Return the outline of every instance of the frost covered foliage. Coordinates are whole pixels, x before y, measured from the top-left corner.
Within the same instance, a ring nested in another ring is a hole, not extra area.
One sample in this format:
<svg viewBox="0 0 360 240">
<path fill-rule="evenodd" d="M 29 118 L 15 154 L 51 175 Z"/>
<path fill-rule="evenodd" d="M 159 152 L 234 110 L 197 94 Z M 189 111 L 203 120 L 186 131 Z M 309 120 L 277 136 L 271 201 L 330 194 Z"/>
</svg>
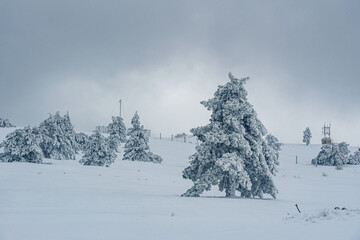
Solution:
<svg viewBox="0 0 360 240">
<path fill-rule="evenodd" d="M 126 142 L 126 130 L 125 126 L 121 117 L 114 117 L 113 115 L 112 120 L 112 122 L 110 123 L 108 127 L 109 135 L 109 141 L 110 147 L 111 147 L 116 151 L 118 151 L 118 146 L 119 146 L 121 142 Z"/>
<path fill-rule="evenodd" d="M 39 127 L 40 134 L 42 135 L 42 140 L 40 146 L 43 152 L 45 158 L 50 158 L 59 160 L 68 159 L 75 160 L 75 153 L 78 151 L 79 147 L 75 139 L 75 132 L 71 123 L 70 118 L 68 113 L 62 117 L 58 112 L 54 115 L 50 115 L 50 117 L 41 123 Z"/>
<path fill-rule="evenodd" d="M 84 154 L 82 158 L 79 162 L 84 165 L 99 166 L 104 166 L 109 167 L 114 161 L 116 157 L 116 154 L 115 154 L 113 149 L 111 149 L 105 137 L 103 137 L 101 133 L 97 132 L 94 133 L 94 134 L 90 136 L 88 141 L 84 149 Z"/>
<path fill-rule="evenodd" d="M 114 134 L 118 135 L 121 142 L 126 142 L 126 128 L 121 117 L 114 117 L 113 115 L 112 119 L 112 123 L 109 124 L 108 129 L 110 135 Z"/>
<path fill-rule="evenodd" d="M 7 135 L 5 141 L 1 145 L 4 149 L 4 153 L 0 154 L 0 160 L 6 162 L 22 162 L 41 163 L 43 158 L 42 151 L 39 145 L 41 140 L 37 128 L 26 127 L 23 129 L 18 129 L 11 133 Z"/>
<path fill-rule="evenodd" d="M 311 144 L 310 143 L 310 141 L 312 137 L 311 131 L 310 130 L 308 126 L 303 133 L 303 142 L 307 145 Z"/>
<path fill-rule="evenodd" d="M 11 124 L 9 120 L 8 119 L 4 119 L 0 118 L 0 128 L 6 128 L 15 127 L 15 125 Z"/>
<path fill-rule="evenodd" d="M 79 149 L 82 151 L 84 151 L 86 145 L 89 139 L 89 137 L 84 133 L 75 133 L 75 140 Z"/>
<path fill-rule="evenodd" d="M 279 159 L 281 147 L 283 144 L 279 142 L 277 138 L 274 136 L 270 134 L 269 134 L 265 137 L 265 141 L 263 141 L 263 151 L 265 158 L 266 161 L 270 171 L 273 175 L 275 175 L 277 171 L 277 165 L 279 165 Z"/>
<path fill-rule="evenodd" d="M 348 161 L 348 155 L 350 152 L 348 149 L 349 144 L 342 142 L 343 143 L 335 144 L 335 143 L 323 145 L 319 153 L 316 158 L 313 159 L 311 163 L 314 165 L 336 166 L 341 166 L 347 163 Z"/>
<path fill-rule="evenodd" d="M 116 152 L 120 151 L 118 149 L 118 148 L 121 142 L 120 141 L 119 136 L 115 134 L 110 134 L 112 135 L 109 135 L 108 139 L 109 147 L 113 149 Z"/>
<path fill-rule="evenodd" d="M 349 156 L 347 164 L 354 165 L 360 165 L 360 151 L 358 151 L 353 154 Z"/>
<path fill-rule="evenodd" d="M 198 196 L 204 192 L 210 190 L 213 185 L 218 185 L 220 190 L 225 192 L 227 197 L 235 196 L 236 191 L 239 191 L 242 197 L 263 197 L 264 194 L 269 194 L 275 199 L 277 191 L 271 176 L 275 174 L 279 155 L 280 145 L 275 137 L 270 136 L 266 139 L 263 138 L 267 133 L 266 129 L 257 117 L 257 115 L 251 104 L 247 101 L 247 92 L 244 86 L 248 78 L 237 79 L 229 72 L 230 81 L 224 85 L 219 87 L 215 93 L 213 99 L 201 102 L 207 109 L 212 111 L 211 119 L 209 124 L 205 126 L 192 129 L 191 131 L 198 139 L 201 143 L 196 148 L 196 153 L 190 156 L 190 166 L 184 169 L 183 174 L 183 178 L 194 181 L 194 186 L 182 195 L 194 197 Z"/>
<path fill-rule="evenodd" d="M 139 161 L 148 162 L 161 163 L 163 159 L 159 156 L 150 152 L 148 141 L 149 141 L 147 133 L 143 126 L 140 125 L 139 117 L 136 111 L 133 117 L 131 123 L 133 128 L 129 128 L 127 134 L 131 137 L 127 141 L 125 145 L 124 155 L 123 160 Z"/>
</svg>

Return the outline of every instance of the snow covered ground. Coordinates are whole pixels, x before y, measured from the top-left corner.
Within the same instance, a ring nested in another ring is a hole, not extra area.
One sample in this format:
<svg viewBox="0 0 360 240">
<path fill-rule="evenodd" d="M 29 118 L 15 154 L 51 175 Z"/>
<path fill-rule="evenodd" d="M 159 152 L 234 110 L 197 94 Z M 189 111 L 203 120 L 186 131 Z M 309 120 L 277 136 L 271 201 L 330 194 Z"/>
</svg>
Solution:
<svg viewBox="0 0 360 240">
<path fill-rule="evenodd" d="M 150 145 L 153 152 L 160 155 L 164 160 L 162 164 L 122 161 L 120 153 L 116 162 L 108 168 L 81 165 L 76 161 L 60 161 L 45 159 L 49 164 L 7 163 L 0 163 L 0 240 L 34 239 L 38 240 L 105 239 L 204 239 L 208 240 L 215 239 L 327 239 L 360 240 L 360 166 L 345 166 L 343 170 L 337 170 L 333 167 L 314 167 L 309 164 L 319 151 L 320 145 L 308 145 L 285 144 L 281 153 L 279 171 L 275 179 L 279 192 L 277 199 L 246 199 L 236 198 L 228 199 L 215 188 L 200 198 L 184 198 L 179 196 L 192 186 L 192 182 L 182 179 L 182 171 L 188 164 L 188 156 L 194 153 L 194 143 L 172 142 L 168 140 L 151 139 Z M 10 129 L 0 129 L 0 141 L 2 141 Z M 348 210 L 334 210 L 334 207 L 346 208 Z M 296 210 L 295 203 L 299 206 L 301 213 Z M 298 164 L 294 163 L 297 154 Z"/>
</svg>

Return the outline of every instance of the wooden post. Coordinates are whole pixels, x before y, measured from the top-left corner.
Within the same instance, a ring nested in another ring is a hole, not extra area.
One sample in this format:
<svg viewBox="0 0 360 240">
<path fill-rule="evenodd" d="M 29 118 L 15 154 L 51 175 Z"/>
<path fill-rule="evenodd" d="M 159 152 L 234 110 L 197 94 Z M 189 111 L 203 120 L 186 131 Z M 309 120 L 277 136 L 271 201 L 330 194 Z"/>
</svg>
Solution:
<svg viewBox="0 0 360 240">
<path fill-rule="evenodd" d="M 171 141 L 173 141 L 173 133 L 171 136 Z"/>
<path fill-rule="evenodd" d="M 298 162 L 298 156 L 296 154 L 296 165 Z"/>
<path fill-rule="evenodd" d="M 186 134 L 184 134 L 184 143 L 186 143 Z"/>
<path fill-rule="evenodd" d="M 301 211 L 299 209 L 298 205 L 296 203 L 295 205 L 299 213 L 301 213 Z"/>
<path fill-rule="evenodd" d="M 161 132 L 160 134 L 160 141 L 162 139 Z"/>
</svg>

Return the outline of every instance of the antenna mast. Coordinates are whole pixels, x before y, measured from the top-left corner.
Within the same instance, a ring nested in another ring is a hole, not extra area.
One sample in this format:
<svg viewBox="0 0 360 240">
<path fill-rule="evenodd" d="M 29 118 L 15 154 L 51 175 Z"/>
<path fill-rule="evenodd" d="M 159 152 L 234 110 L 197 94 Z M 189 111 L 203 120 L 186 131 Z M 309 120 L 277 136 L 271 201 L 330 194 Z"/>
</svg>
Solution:
<svg viewBox="0 0 360 240">
<path fill-rule="evenodd" d="M 326 125 L 326 123 L 325 123 L 322 129 L 323 130 L 322 133 L 323 133 L 322 144 L 331 144 L 332 140 L 331 142 L 331 133 L 330 128 L 331 130 L 331 124 Z"/>
</svg>

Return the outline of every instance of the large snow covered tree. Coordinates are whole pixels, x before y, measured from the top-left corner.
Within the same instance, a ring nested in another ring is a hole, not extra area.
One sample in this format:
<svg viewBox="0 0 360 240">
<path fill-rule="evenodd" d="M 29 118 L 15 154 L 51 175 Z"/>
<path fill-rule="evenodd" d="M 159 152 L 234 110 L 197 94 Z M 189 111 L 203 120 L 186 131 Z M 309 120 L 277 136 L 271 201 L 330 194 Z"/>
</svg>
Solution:
<svg viewBox="0 0 360 240">
<path fill-rule="evenodd" d="M 111 147 L 116 151 L 118 151 L 118 147 L 122 142 L 126 142 L 126 129 L 122 118 L 117 116 L 117 117 L 112 116 L 112 122 L 110 123 L 108 127 L 109 135 L 109 141 L 110 147 Z"/>
<path fill-rule="evenodd" d="M 343 143 L 335 144 L 335 143 L 323 145 L 319 153 L 316 158 L 312 159 L 312 164 L 315 165 L 336 166 L 341 166 L 347 163 L 348 161 L 348 155 L 350 152 L 348 149 L 349 144 L 342 142 Z"/>
<path fill-rule="evenodd" d="M 140 125 L 139 117 L 136 111 L 133 117 L 131 123 L 133 128 L 129 128 L 127 134 L 130 136 L 125 145 L 124 155 L 123 160 L 140 161 L 148 162 L 161 163 L 163 158 L 151 152 L 149 146 L 148 141 L 149 141 L 147 133 L 143 126 Z"/>
<path fill-rule="evenodd" d="M 50 158 L 59 160 L 68 159 L 75 160 L 75 153 L 80 149 L 75 139 L 75 132 L 70 120 L 69 113 L 61 117 L 59 111 L 54 115 L 50 115 L 50 117 L 41 123 L 39 127 L 40 132 L 42 139 L 40 146 L 42 149 L 45 158 Z"/>
<path fill-rule="evenodd" d="M 7 128 L 14 127 L 16 126 L 11 123 L 10 122 L 8 119 L 4 119 L 0 118 L 0 128 Z"/>
<path fill-rule="evenodd" d="M 303 142 L 307 145 L 311 144 L 310 143 L 310 141 L 312 137 L 312 135 L 309 127 L 307 127 L 303 133 Z"/>
<path fill-rule="evenodd" d="M 101 133 L 97 132 L 94 133 L 94 134 L 90 136 L 88 141 L 84 149 L 84 154 L 82 158 L 79 162 L 84 165 L 100 166 L 104 166 L 109 167 L 114 161 L 116 157 L 116 154 L 114 153 L 114 149 L 111 148 L 107 140 Z"/>
<path fill-rule="evenodd" d="M 7 135 L 5 141 L 0 146 L 4 148 L 4 152 L 0 156 L 0 160 L 6 162 L 22 162 L 41 163 L 43 158 L 42 150 L 39 145 L 41 140 L 38 129 L 36 128 L 26 127 L 23 129 L 18 129 L 11 133 Z"/>
<path fill-rule="evenodd" d="M 275 199 L 277 191 L 272 177 L 275 173 L 278 162 L 278 156 L 277 151 L 281 150 L 277 140 L 271 138 L 266 139 L 267 130 L 258 118 L 253 106 L 248 102 L 247 95 L 248 94 L 244 86 L 248 78 L 237 79 L 229 72 L 230 81 L 224 85 L 219 86 L 212 99 L 201 102 L 207 109 L 212 111 L 211 119 L 209 124 L 205 126 L 192 129 L 191 131 L 198 139 L 201 143 L 196 148 L 196 153 L 190 156 L 190 166 L 184 169 L 183 174 L 183 178 L 192 180 L 195 184 L 182 196 L 190 196 L 194 197 L 198 196 L 204 192 L 210 190 L 213 185 L 218 185 L 220 191 L 225 191 L 227 197 L 234 197 L 237 190 L 241 197 L 258 197 L 262 198 L 264 194 L 269 194 Z"/>
</svg>

